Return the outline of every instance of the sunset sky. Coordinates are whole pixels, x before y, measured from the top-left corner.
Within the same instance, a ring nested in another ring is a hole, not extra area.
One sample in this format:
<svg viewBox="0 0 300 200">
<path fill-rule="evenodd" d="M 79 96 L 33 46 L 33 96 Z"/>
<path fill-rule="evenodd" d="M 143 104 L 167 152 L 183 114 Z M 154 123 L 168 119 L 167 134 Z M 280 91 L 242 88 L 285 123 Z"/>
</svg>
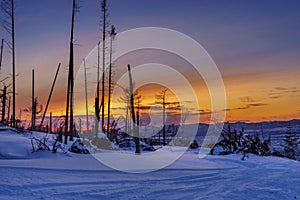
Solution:
<svg viewBox="0 0 300 200">
<path fill-rule="evenodd" d="M 198 0 L 108 0 L 109 23 L 115 25 L 118 32 L 140 27 L 162 27 L 172 29 L 183 33 L 194 39 L 205 48 L 216 64 L 224 80 L 227 98 L 227 121 L 251 121 L 288 120 L 300 117 L 300 16 L 299 12 L 300 2 L 296 0 L 283 0 L 248 1 L 228 0 L 224 1 Z M 58 63 L 63 63 L 55 88 L 49 109 L 56 115 L 64 114 L 66 94 L 69 37 L 72 0 L 16 0 L 16 70 L 18 75 L 16 84 L 17 94 L 17 110 L 29 107 L 31 103 L 31 69 L 35 68 L 36 78 L 36 95 L 41 103 L 45 106 Z M 75 31 L 75 66 L 78 71 L 82 61 L 97 44 L 101 37 L 101 12 L 99 0 L 80 0 L 80 12 L 76 14 Z M 155 52 L 145 52 L 138 56 L 143 60 L 148 62 L 153 58 L 157 61 L 165 62 L 183 70 L 191 68 L 183 61 L 174 62 L 169 54 L 157 59 Z M 203 117 L 210 112 L 209 96 L 200 77 L 198 82 L 194 83 L 195 87 L 201 88 L 197 94 L 201 102 L 200 108 Z M 11 58 L 6 45 L 0 77 L 1 81 L 11 73 Z M 116 67 L 126 68 L 126 64 L 140 64 L 130 54 L 127 58 L 123 58 L 115 62 Z M 150 105 L 150 100 L 157 93 L 149 87 L 143 89 L 144 102 Z M 1 28 L 0 37 L 9 40 L 9 35 Z M 26 118 L 30 114 L 22 112 L 22 117 Z M 186 71 L 186 75 L 190 74 L 193 82 L 192 71 Z M 91 98 L 89 110 L 93 111 Z M 80 106 L 84 102 L 75 102 Z M 153 55 L 150 60 L 146 55 Z M 4 14 L 0 13 L 1 20 Z M 10 78 L 5 84 L 10 83 Z"/>
</svg>

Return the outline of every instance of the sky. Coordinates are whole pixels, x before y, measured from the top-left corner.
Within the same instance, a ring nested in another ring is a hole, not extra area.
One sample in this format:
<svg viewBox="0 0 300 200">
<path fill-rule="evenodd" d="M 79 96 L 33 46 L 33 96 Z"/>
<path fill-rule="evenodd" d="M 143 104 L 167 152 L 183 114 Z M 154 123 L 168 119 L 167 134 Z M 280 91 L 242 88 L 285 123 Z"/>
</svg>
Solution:
<svg viewBox="0 0 300 200">
<path fill-rule="evenodd" d="M 115 25 L 118 33 L 134 28 L 145 27 L 161 27 L 175 30 L 184 33 L 195 40 L 204 47 L 216 64 L 223 78 L 227 96 L 226 121 L 246 121 L 251 122 L 258 121 L 285 120 L 300 118 L 300 55 L 300 17 L 299 10 L 300 2 L 295 0 L 281 1 L 277 0 L 255 1 L 246 1 L 228 0 L 224 1 L 192 0 L 183 1 L 171 0 L 108 0 L 109 23 Z M 64 114 L 65 108 L 70 27 L 72 0 L 16 0 L 16 70 L 18 75 L 16 84 L 17 96 L 17 110 L 23 110 L 31 105 L 31 69 L 35 69 L 35 80 L 36 84 L 35 93 L 41 103 L 45 106 L 58 63 L 62 64 L 49 109 L 56 115 Z M 101 12 L 99 0 L 79 0 L 80 12 L 76 14 L 75 31 L 75 67 L 78 71 L 82 61 L 97 44 L 101 37 Z M 200 103 L 200 114 L 206 123 L 211 110 L 209 93 L 201 77 L 196 80 L 190 75 L 190 80 L 195 82 L 193 86 L 201 88 L 197 93 Z M 153 52 L 144 52 L 139 55 L 142 61 L 156 60 L 170 64 L 187 71 L 185 75 L 189 76 L 191 67 L 183 61 L 174 62 L 170 55 L 165 55 L 162 60 Z M 10 75 L 11 71 L 11 58 L 6 45 L 4 49 L 3 66 L 0 76 L 1 80 Z M 145 87 L 141 92 L 144 97 L 144 104 L 150 105 L 156 92 L 150 87 Z M 117 68 L 130 63 L 138 63 L 133 55 L 126 57 L 115 62 Z M 0 37 L 9 40 L 9 35 L 1 28 Z M 22 118 L 28 118 L 30 114 L 22 111 Z M 93 111 L 92 99 L 88 110 Z M 79 108 L 83 102 L 75 102 Z M 170 101 L 175 101 L 170 93 Z M 7 79 L 6 84 L 10 83 L 12 79 Z M 152 55 L 151 60 L 146 55 Z M 4 14 L 0 13 L 1 20 Z"/>
</svg>

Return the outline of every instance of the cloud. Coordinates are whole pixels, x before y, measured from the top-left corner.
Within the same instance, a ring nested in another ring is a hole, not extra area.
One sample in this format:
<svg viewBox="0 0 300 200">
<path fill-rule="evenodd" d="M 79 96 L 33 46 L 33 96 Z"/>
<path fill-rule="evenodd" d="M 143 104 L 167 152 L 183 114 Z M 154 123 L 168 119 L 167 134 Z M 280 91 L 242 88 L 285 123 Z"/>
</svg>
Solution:
<svg viewBox="0 0 300 200">
<path fill-rule="evenodd" d="M 206 112 L 200 112 L 200 115 L 210 115 L 214 112 L 208 111 L 204 111 Z"/>
<path fill-rule="evenodd" d="M 278 99 L 288 95 L 290 96 L 294 96 L 295 94 L 300 93 L 300 89 L 299 89 L 296 87 L 276 87 L 272 90 L 270 90 L 268 94 L 270 99 Z"/>
<path fill-rule="evenodd" d="M 282 94 L 282 92 L 287 93 L 296 93 L 300 92 L 300 90 L 296 87 L 288 87 L 290 88 L 284 87 L 275 87 L 274 89 L 281 92 Z M 271 91 L 271 93 L 269 93 L 270 95 L 274 94 L 278 94 L 278 93 Z"/>
<path fill-rule="evenodd" d="M 271 96 L 268 98 L 273 99 L 277 99 L 283 97 L 281 96 Z"/>
<path fill-rule="evenodd" d="M 277 90 L 282 91 L 288 90 L 288 88 L 282 87 L 276 87 L 273 89 Z"/>
<path fill-rule="evenodd" d="M 176 101 L 177 102 L 165 102 L 166 105 L 171 105 L 180 106 L 180 102 Z"/>
<path fill-rule="evenodd" d="M 250 108 L 251 107 L 255 107 L 266 106 L 269 104 L 261 103 L 251 103 L 253 104 L 248 104 L 245 106 Z"/>
<path fill-rule="evenodd" d="M 270 96 L 275 95 L 279 95 L 281 93 L 277 92 L 271 92 L 267 94 Z"/>
<path fill-rule="evenodd" d="M 166 108 L 167 110 L 180 111 L 181 111 L 181 107 L 170 107 Z"/>
<path fill-rule="evenodd" d="M 235 108 L 235 110 L 244 110 L 250 108 L 248 107 L 237 107 L 239 108 Z"/>
<path fill-rule="evenodd" d="M 241 102 L 245 103 L 249 103 L 256 102 L 258 101 L 249 96 L 244 96 L 246 97 L 242 97 L 240 98 Z"/>
<path fill-rule="evenodd" d="M 298 90 L 294 89 L 294 90 L 287 91 L 290 93 L 296 93 L 300 92 L 300 90 Z"/>
<path fill-rule="evenodd" d="M 250 103 L 252 104 L 248 104 L 242 107 L 228 108 L 227 108 L 222 111 L 231 112 L 229 111 L 239 110 L 243 110 L 250 109 L 252 107 L 266 106 L 270 104 L 260 103 Z"/>
</svg>

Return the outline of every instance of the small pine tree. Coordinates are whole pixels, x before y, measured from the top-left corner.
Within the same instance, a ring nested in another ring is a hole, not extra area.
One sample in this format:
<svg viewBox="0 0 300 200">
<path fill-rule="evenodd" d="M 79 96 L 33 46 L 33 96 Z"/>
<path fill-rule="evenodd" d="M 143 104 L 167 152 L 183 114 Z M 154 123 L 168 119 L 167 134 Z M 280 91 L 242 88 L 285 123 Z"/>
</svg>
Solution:
<svg viewBox="0 0 300 200">
<path fill-rule="evenodd" d="M 299 142 L 299 138 L 297 137 L 295 132 L 293 131 L 292 131 L 291 127 L 288 127 L 288 128 L 285 135 L 284 142 L 285 142 L 284 149 L 284 153 L 285 157 L 296 160 L 296 155 Z"/>
</svg>

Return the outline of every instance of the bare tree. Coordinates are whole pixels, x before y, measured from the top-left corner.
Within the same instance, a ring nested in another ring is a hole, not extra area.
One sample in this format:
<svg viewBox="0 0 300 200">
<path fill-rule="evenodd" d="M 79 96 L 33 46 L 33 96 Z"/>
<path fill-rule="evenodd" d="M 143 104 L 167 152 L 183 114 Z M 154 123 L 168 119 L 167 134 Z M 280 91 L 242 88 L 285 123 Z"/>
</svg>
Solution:
<svg viewBox="0 0 300 200">
<path fill-rule="evenodd" d="M 86 66 L 85 59 L 83 60 L 84 64 L 84 71 L 85 87 L 85 92 L 86 108 L 86 127 L 88 133 L 89 130 L 89 126 L 88 111 L 88 98 L 87 89 L 88 91 L 87 85 L 87 81 Z M 86 133 L 85 135 L 84 133 L 84 139 L 85 137 Z"/>
<path fill-rule="evenodd" d="M 128 127 L 128 121 L 129 111 L 128 113 L 130 106 L 130 98 L 129 89 L 127 88 L 122 88 L 122 89 L 124 93 L 124 95 L 120 97 L 120 102 L 121 102 L 125 103 L 126 107 L 125 105 L 125 119 L 124 132 L 127 133 L 128 133 L 129 128 Z"/>
<path fill-rule="evenodd" d="M 5 124 L 5 117 L 6 107 L 7 91 L 7 87 L 8 86 L 4 85 L 1 96 L 2 100 L 2 108 L 1 123 L 4 124 Z"/>
<path fill-rule="evenodd" d="M 7 32 L 7 33 L 11 35 L 11 42 L 8 42 L 9 49 L 11 50 L 12 56 L 12 73 L 13 83 L 12 87 L 13 99 L 13 106 L 12 121 L 12 125 L 15 126 L 16 126 L 15 116 L 16 110 L 16 93 L 15 76 L 16 78 L 15 69 L 15 64 L 16 66 L 15 59 L 15 18 L 14 13 L 15 11 L 14 0 L 3 0 L 1 4 L 1 9 L 6 16 L 6 18 L 2 21 L 2 25 L 3 27 Z"/>
<path fill-rule="evenodd" d="M 99 79 L 100 73 L 100 41 L 97 46 L 97 88 L 95 100 L 95 106 L 94 104 L 95 109 L 95 113 L 96 117 L 95 122 L 95 134 L 97 138 L 98 135 L 98 124 L 100 120 L 100 115 L 99 98 L 99 89 L 100 85 L 99 87 L 100 77 Z M 101 104 L 102 106 L 102 101 Z"/>
<path fill-rule="evenodd" d="M 130 99 L 131 97 L 130 92 L 128 88 L 122 88 L 124 95 L 119 98 L 120 102 L 124 103 L 126 105 L 125 108 L 125 120 L 124 131 L 125 133 L 129 133 L 131 129 L 131 124 L 128 119 L 129 119 L 129 114 L 131 117 L 131 112 L 129 112 L 131 108 L 130 105 Z M 134 95 L 134 103 L 139 109 L 139 106 L 141 102 L 141 95 L 139 95 L 138 91 L 135 91 L 133 95 Z M 133 84 L 134 86 L 134 83 Z"/>
<path fill-rule="evenodd" d="M 109 74 L 108 91 L 108 118 L 107 122 L 108 126 L 108 132 L 110 129 L 110 115 L 111 99 L 111 95 L 112 79 L 112 58 L 113 46 L 112 48 L 113 39 L 115 38 L 116 34 L 115 27 L 113 26 L 111 27 L 110 36 L 110 40 L 111 38 L 110 45 L 110 55 L 109 70 Z"/>
<path fill-rule="evenodd" d="M 32 131 L 35 130 L 36 113 L 36 101 L 34 91 L 34 69 L 32 69 L 32 114 L 31 129 Z"/>
<path fill-rule="evenodd" d="M 71 33 L 70 36 L 70 46 L 69 65 L 68 81 L 67 90 L 67 97 L 66 110 L 65 129 L 65 139 L 64 143 L 67 144 L 67 140 L 70 132 L 70 140 L 73 141 L 74 128 L 73 111 L 74 88 L 74 31 L 75 13 L 79 11 L 79 7 L 75 0 L 73 0 L 72 11 Z M 70 113 L 70 121 L 69 123 L 69 121 L 68 117 Z M 70 129 L 68 129 L 68 128 L 70 122 L 70 127 Z"/>
<path fill-rule="evenodd" d="M 1 42 L 0 55 L 0 70 L 1 72 L 2 64 L 3 53 L 4 43 L 4 39 L 2 39 Z"/>
<path fill-rule="evenodd" d="M 106 31 L 107 23 L 106 25 L 107 11 L 107 2 L 106 0 L 102 0 L 101 6 L 103 15 L 102 39 L 103 46 L 102 53 L 102 60 L 103 64 L 102 73 L 102 98 L 101 102 L 102 114 L 102 131 L 105 131 L 105 125 L 104 127 L 105 119 L 105 86 L 105 60 L 106 44 L 105 46 L 106 38 Z"/>
<path fill-rule="evenodd" d="M 133 132 L 136 148 L 135 154 L 140 154 L 140 147 L 139 136 L 136 127 L 135 109 L 134 102 L 133 85 L 131 72 L 130 65 L 128 65 L 129 81 L 130 100 L 130 103 L 131 113 L 133 124 L 133 128 L 134 134 Z"/>
<path fill-rule="evenodd" d="M 162 105 L 163 109 L 163 145 L 166 145 L 166 141 L 165 137 L 166 139 L 165 131 L 166 133 L 165 129 L 166 113 L 166 93 L 168 90 L 169 89 L 165 89 L 163 90 L 158 94 L 155 96 L 157 101 L 155 102 L 157 103 L 161 105 Z"/>
<path fill-rule="evenodd" d="M 38 99 L 36 96 L 33 101 L 32 106 L 29 107 L 23 110 L 24 112 L 28 112 L 29 114 L 31 111 L 32 117 L 31 126 L 31 130 L 34 130 L 35 128 L 35 126 L 36 116 L 42 113 L 43 111 L 43 105 L 38 103 Z"/>
<path fill-rule="evenodd" d="M 59 63 L 58 66 L 53 82 L 51 87 L 50 94 L 49 94 L 45 109 L 43 115 L 42 119 L 40 123 L 40 128 L 41 128 L 46 114 L 47 112 L 48 107 L 52 96 L 53 91 L 56 81 L 60 67 L 61 63 Z"/>
</svg>

